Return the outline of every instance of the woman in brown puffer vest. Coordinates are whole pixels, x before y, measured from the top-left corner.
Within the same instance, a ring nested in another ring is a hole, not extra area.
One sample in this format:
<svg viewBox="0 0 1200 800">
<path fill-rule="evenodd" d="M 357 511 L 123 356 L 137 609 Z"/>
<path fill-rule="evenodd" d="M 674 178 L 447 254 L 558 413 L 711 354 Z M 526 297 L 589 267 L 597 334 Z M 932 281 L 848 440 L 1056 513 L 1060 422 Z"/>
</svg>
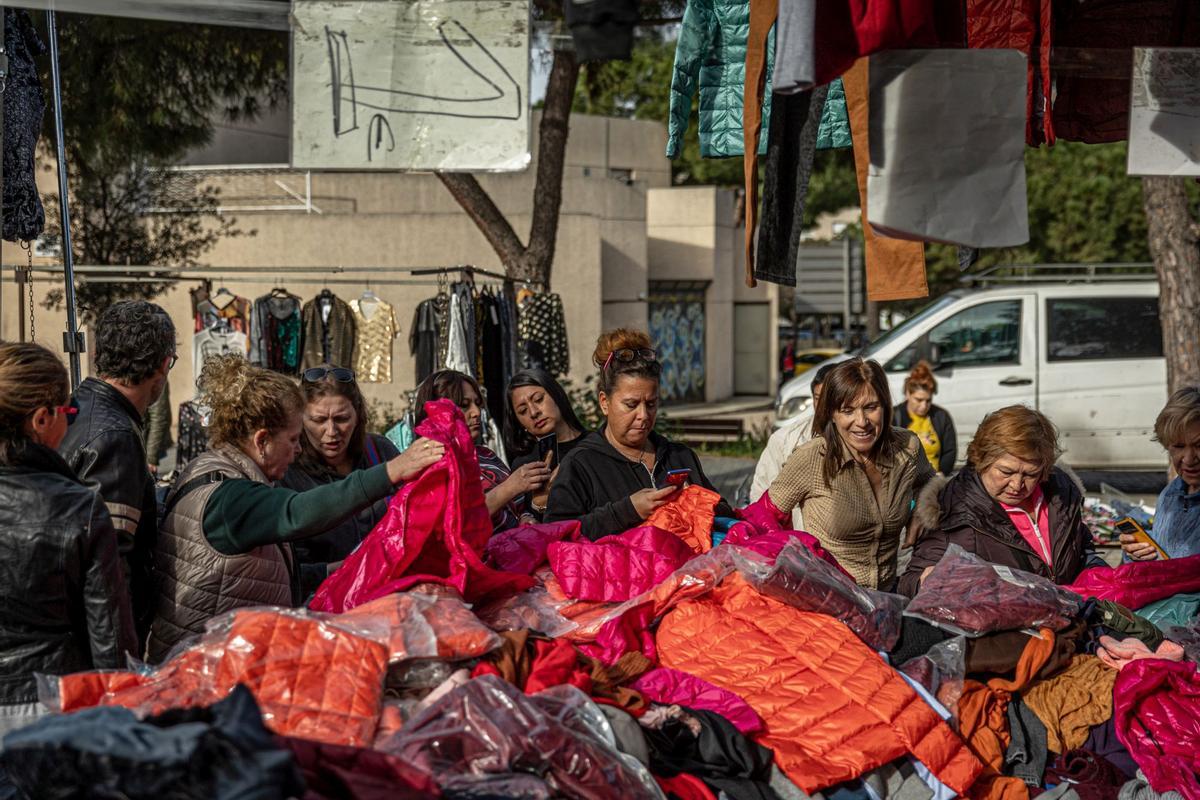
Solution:
<svg viewBox="0 0 1200 800">
<path fill-rule="evenodd" d="M 201 401 L 211 409 L 210 449 L 189 463 L 168 495 L 156 550 L 157 607 L 148 645 L 148 660 L 157 663 L 184 638 L 203 632 L 209 619 L 237 608 L 259 605 L 291 606 L 300 603 L 299 572 L 289 542 L 323 533 L 392 493 L 396 484 L 410 479 L 441 458 L 445 448 L 440 443 L 419 439 L 403 454 L 369 469 L 356 471 L 341 480 L 303 492 L 273 487 L 299 453 L 304 399 L 296 383 L 285 376 L 247 363 L 237 355 L 208 358 L 200 379 Z"/>
</svg>

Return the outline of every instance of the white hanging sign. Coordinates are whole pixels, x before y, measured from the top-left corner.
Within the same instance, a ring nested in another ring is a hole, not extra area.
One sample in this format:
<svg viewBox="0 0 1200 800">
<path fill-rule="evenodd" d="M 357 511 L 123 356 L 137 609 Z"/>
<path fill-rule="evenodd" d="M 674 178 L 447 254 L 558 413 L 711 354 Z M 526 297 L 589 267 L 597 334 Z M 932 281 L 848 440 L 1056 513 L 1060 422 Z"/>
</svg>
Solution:
<svg viewBox="0 0 1200 800">
<path fill-rule="evenodd" d="M 529 99 L 530 9 L 526 0 L 293 0 L 291 165 L 304 169 L 488 171 L 520 171 L 530 163 Z"/>
<path fill-rule="evenodd" d="M 1200 176 L 1200 49 L 1178 48 L 1134 48 L 1129 129 L 1128 174 L 1136 175 Z"/>
</svg>

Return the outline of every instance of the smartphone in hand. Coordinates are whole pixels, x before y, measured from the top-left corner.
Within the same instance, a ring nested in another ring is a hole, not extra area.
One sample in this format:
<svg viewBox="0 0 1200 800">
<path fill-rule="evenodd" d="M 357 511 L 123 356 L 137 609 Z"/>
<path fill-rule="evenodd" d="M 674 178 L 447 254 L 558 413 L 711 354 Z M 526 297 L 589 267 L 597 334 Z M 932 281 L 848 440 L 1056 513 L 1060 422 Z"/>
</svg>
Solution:
<svg viewBox="0 0 1200 800">
<path fill-rule="evenodd" d="M 539 460 L 545 462 L 547 453 L 554 453 L 548 466 L 552 469 L 556 468 L 558 464 L 558 454 L 557 437 L 554 432 L 538 438 L 536 444 L 536 452 Z"/>
<path fill-rule="evenodd" d="M 690 481 L 690 469 L 677 469 L 666 471 L 665 481 L 667 485 L 680 487 Z"/>
</svg>

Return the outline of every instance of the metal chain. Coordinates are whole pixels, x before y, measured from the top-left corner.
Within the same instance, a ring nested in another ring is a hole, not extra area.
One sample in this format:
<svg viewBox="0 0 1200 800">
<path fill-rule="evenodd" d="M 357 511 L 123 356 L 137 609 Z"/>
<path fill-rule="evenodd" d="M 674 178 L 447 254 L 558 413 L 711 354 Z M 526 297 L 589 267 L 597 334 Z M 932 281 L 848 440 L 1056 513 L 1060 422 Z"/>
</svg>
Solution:
<svg viewBox="0 0 1200 800">
<path fill-rule="evenodd" d="M 29 317 L 29 341 L 36 341 L 35 328 L 34 305 L 33 272 L 33 262 L 32 243 L 28 241 L 22 241 L 20 246 L 27 252 L 27 259 L 26 282 L 28 287 Z"/>
</svg>

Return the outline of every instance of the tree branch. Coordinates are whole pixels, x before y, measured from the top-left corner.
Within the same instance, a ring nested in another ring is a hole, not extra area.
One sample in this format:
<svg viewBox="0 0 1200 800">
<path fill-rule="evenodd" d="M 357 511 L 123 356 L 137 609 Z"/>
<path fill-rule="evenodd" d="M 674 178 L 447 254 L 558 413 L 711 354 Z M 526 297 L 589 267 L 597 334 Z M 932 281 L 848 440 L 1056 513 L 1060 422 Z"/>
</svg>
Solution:
<svg viewBox="0 0 1200 800">
<path fill-rule="evenodd" d="M 525 249 L 511 225 L 473 175 L 466 173 L 436 172 L 437 176 L 487 239 L 510 273 L 525 254 Z"/>
<path fill-rule="evenodd" d="M 526 269 L 530 274 L 523 276 L 548 286 L 555 250 L 561 204 L 565 154 L 569 131 L 569 119 L 580 67 L 572 50 L 555 50 L 539 128 L 539 140 L 534 200 L 527 254 Z"/>
</svg>

